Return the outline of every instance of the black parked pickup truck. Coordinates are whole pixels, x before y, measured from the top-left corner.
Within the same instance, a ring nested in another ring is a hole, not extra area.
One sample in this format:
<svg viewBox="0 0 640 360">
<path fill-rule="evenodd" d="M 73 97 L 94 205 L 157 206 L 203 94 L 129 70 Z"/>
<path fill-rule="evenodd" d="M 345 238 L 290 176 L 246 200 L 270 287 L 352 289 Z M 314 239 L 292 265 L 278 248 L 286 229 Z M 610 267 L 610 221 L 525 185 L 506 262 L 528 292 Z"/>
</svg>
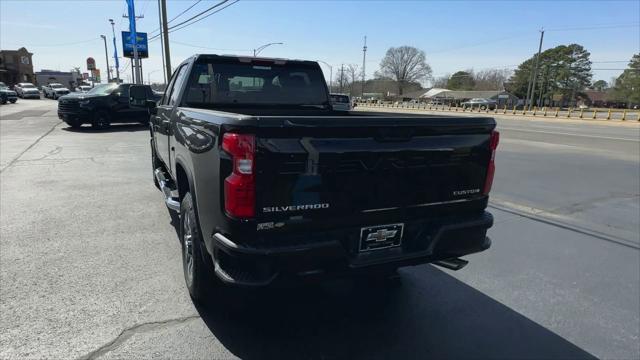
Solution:
<svg viewBox="0 0 640 360">
<path fill-rule="evenodd" d="M 86 123 L 91 124 L 93 128 L 101 129 L 109 127 L 111 123 L 122 122 L 134 122 L 147 123 L 149 119 L 147 110 L 130 106 L 129 101 L 129 90 L 132 84 L 120 84 L 110 83 L 96 86 L 86 93 L 72 93 L 59 97 L 58 104 L 58 117 L 64 121 L 73 128 L 79 128 Z M 151 101 L 160 99 L 152 90 L 150 86 L 140 85 Z"/>
<path fill-rule="evenodd" d="M 498 142 L 495 120 L 488 118 L 417 116 L 398 114 L 333 111 L 322 71 L 316 62 L 292 60 L 208 55 L 196 55 L 182 63 L 173 75 L 164 96 L 158 104 L 148 100 L 144 88 L 131 87 L 132 105 L 147 107 L 151 114 L 151 147 L 154 182 L 163 191 L 168 208 L 179 212 L 185 278 L 192 297 L 197 301 L 214 282 L 254 286 L 267 285 L 279 277 L 328 275 L 350 273 L 385 274 L 403 266 L 433 263 L 452 269 L 460 269 L 467 263 L 461 256 L 485 250 L 491 245 L 485 233 L 493 224 L 493 217 L 485 211 L 494 173 L 494 156 Z"/>
</svg>

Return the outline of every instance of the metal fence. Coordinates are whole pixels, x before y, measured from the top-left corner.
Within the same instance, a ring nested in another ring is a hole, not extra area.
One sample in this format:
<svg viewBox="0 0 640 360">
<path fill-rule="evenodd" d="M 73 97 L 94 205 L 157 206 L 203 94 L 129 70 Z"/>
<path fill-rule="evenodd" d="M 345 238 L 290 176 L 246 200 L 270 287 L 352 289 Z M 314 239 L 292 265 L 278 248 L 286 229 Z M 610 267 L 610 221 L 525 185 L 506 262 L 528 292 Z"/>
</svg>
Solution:
<svg viewBox="0 0 640 360">
<path fill-rule="evenodd" d="M 506 106 L 490 109 L 482 106 L 470 107 L 461 107 L 449 104 L 435 105 L 423 103 L 373 102 L 359 102 L 357 106 L 383 108 L 396 108 L 401 109 L 452 112 L 473 113 L 480 113 L 504 115 L 508 115 L 555 118 L 614 121 L 640 121 L 640 111 L 623 109 L 602 109 L 572 108 L 564 109 L 557 107 L 534 107 L 530 110 L 526 109 L 519 109 L 516 107 L 509 108 Z"/>
</svg>

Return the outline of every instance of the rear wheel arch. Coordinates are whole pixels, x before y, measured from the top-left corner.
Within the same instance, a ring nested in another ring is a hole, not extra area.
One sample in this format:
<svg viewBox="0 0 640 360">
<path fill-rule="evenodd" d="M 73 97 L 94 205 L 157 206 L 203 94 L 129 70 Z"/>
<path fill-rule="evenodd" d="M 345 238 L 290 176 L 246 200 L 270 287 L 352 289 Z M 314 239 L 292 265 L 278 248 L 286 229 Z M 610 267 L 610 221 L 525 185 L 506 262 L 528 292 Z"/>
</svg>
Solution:
<svg viewBox="0 0 640 360">
<path fill-rule="evenodd" d="M 195 190 L 194 188 L 191 174 L 186 170 L 188 168 L 180 161 L 176 159 L 175 170 L 175 179 L 180 199 L 181 200 L 183 199 L 187 192 L 190 192 L 194 200 L 194 206 L 195 204 Z"/>
<path fill-rule="evenodd" d="M 180 204 L 188 192 L 190 194 L 196 222 L 199 231 L 204 237 L 204 232 L 202 232 L 202 227 L 200 223 L 197 199 L 196 193 L 193 181 L 193 178 L 187 169 L 189 169 L 177 158 L 175 166 L 175 179 L 179 195 Z M 201 249 L 202 258 L 204 262 L 213 266 L 212 259 L 211 259 L 204 243 L 203 238 L 200 238 L 198 242 Z"/>
</svg>

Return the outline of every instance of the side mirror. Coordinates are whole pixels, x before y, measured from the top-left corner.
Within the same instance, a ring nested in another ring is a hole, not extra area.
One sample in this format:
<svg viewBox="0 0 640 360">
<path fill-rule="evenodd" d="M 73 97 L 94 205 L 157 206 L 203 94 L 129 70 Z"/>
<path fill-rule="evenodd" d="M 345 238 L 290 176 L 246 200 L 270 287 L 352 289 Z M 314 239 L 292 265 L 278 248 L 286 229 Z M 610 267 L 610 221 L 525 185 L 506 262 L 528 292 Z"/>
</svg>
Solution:
<svg viewBox="0 0 640 360">
<path fill-rule="evenodd" d="M 152 100 L 146 100 L 145 104 L 148 111 L 151 115 L 156 115 L 157 113 L 157 105 L 156 101 Z"/>
<path fill-rule="evenodd" d="M 132 85 L 129 90 L 129 102 L 130 106 L 135 107 L 147 107 L 147 90 L 145 86 L 136 85 Z"/>
</svg>

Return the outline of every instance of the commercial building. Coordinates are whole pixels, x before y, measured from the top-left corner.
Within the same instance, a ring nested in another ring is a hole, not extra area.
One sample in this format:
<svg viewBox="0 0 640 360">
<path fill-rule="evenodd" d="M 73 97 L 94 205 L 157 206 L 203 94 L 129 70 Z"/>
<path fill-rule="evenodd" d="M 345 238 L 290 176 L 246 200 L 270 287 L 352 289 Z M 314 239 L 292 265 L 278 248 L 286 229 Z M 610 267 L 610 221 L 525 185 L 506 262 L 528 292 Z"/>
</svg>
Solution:
<svg viewBox="0 0 640 360">
<path fill-rule="evenodd" d="M 49 70 L 44 69 L 40 71 L 35 73 L 36 82 L 38 86 L 46 85 L 50 83 L 59 83 L 71 90 L 75 89 L 78 85 L 82 83 L 82 75 L 78 72 L 74 71 L 68 72 Z"/>
<path fill-rule="evenodd" d="M 21 82 L 29 82 L 33 83 L 35 79 L 32 60 L 33 53 L 31 53 L 25 48 L 23 47 L 17 50 L 0 50 L 0 82 L 4 82 L 6 85 L 11 86 Z"/>
</svg>

